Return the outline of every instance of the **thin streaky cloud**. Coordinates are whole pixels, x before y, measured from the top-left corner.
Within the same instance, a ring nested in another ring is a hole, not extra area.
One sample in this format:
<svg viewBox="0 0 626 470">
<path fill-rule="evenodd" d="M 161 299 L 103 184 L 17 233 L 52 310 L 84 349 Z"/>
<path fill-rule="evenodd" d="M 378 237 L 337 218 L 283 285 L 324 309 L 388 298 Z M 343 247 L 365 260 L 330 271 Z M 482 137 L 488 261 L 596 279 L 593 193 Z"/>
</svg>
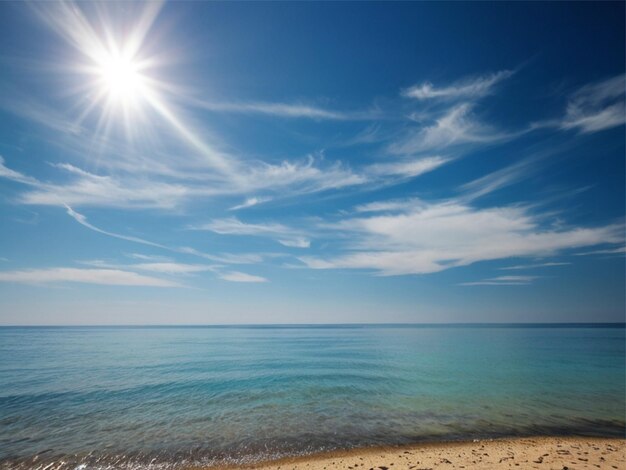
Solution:
<svg viewBox="0 0 626 470">
<path fill-rule="evenodd" d="M 182 254 L 188 254 L 220 263 L 231 264 L 254 264 L 262 262 L 264 258 L 263 254 L 253 253 L 227 253 L 211 254 L 200 251 L 190 247 L 180 247 L 172 250 Z"/>
<path fill-rule="evenodd" d="M 569 142 L 564 144 L 558 144 L 552 145 L 547 148 L 534 146 L 527 150 L 527 155 L 517 161 L 485 175 L 464 184 L 459 188 L 462 195 L 460 199 L 469 202 L 495 192 L 506 187 L 519 183 L 545 170 L 546 165 L 554 162 L 557 155 L 567 153 L 575 145 Z M 583 191 L 583 188 L 575 191 Z"/>
<path fill-rule="evenodd" d="M 291 118 L 305 118 L 317 120 L 346 120 L 357 119 L 360 115 L 362 120 L 365 114 L 351 114 L 322 108 L 305 104 L 293 103 L 278 103 L 260 102 L 238 103 L 214 102 L 195 100 L 191 104 L 210 111 L 247 114 L 258 114 L 276 117 Z"/>
<path fill-rule="evenodd" d="M 28 185 L 38 185 L 40 184 L 38 180 L 32 177 L 23 174 L 17 171 L 12 170 L 5 166 L 5 162 L 4 158 L 0 155 L 0 177 L 4 178 L 20 183 Z"/>
<path fill-rule="evenodd" d="M 574 254 L 578 256 L 599 255 L 622 255 L 626 254 L 626 246 L 616 247 L 618 248 L 608 249 L 604 249 L 585 252 L 579 253 Z"/>
<path fill-rule="evenodd" d="M 115 238 L 158 248 L 174 253 L 187 254 L 222 263 L 231 264 L 254 264 L 262 261 L 263 257 L 257 254 L 232 254 L 224 253 L 215 255 L 202 252 L 198 250 L 188 247 L 172 247 L 153 242 L 137 237 L 120 234 L 101 229 L 88 222 L 85 216 L 75 211 L 71 207 L 66 206 L 67 213 L 80 224 L 96 232 Z"/>
<path fill-rule="evenodd" d="M 260 276 L 252 275 L 240 272 L 234 271 L 229 272 L 224 272 L 217 275 L 222 279 L 228 281 L 234 282 L 253 283 L 261 283 L 270 282 L 265 278 Z"/>
<path fill-rule="evenodd" d="M 414 155 L 429 151 L 445 150 L 463 145 L 469 145 L 488 144 L 510 140 L 519 136 L 519 132 L 514 133 L 504 132 L 479 120 L 473 112 L 473 103 L 463 103 L 446 109 L 444 113 L 436 118 L 432 124 L 425 126 L 416 126 L 407 131 L 403 136 L 390 143 L 386 148 L 390 153 L 396 155 Z"/>
<path fill-rule="evenodd" d="M 576 129 L 583 133 L 592 133 L 623 125 L 626 121 L 625 102 L 626 75 L 622 74 L 607 80 L 597 83 L 584 86 L 570 97 L 564 118 L 560 125 L 562 129 Z"/>
<path fill-rule="evenodd" d="M 71 121 L 57 110 L 48 107 L 35 100 L 29 95 L 21 93 L 7 83 L 1 83 L 0 85 L 4 91 L 0 99 L 0 108 L 22 119 L 24 119 L 43 127 L 62 133 L 64 135 L 79 135 L 85 130 L 77 123 Z"/>
<path fill-rule="evenodd" d="M 525 158 L 515 163 L 490 173 L 464 184 L 460 190 L 464 193 L 463 198 L 468 201 L 474 200 L 519 182 L 528 177 L 538 170 L 540 157 L 534 157 Z"/>
<path fill-rule="evenodd" d="M 406 198 L 404 199 L 400 199 L 384 201 L 378 201 L 359 205 L 355 207 L 355 212 L 359 213 L 378 212 L 399 212 L 414 209 L 422 204 L 420 198 Z"/>
<path fill-rule="evenodd" d="M 369 166 L 365 168 L 365 172 L 378 176 L 396 176 L 410 178 L 415 177 L 433 171 L 452 160 L 450 159 L 438 156 L 424 157 L 410 160 L 375 164 Z"/>
<path fill-rule="evenodd" d="M 138 237 L 123 235 L 101 229 L 88 222 L 85 216 L 75 211 L 69 206 L 66 205 L 66 213 L 80 224 L 96 232 L 112 237 L 132 242 L 168 250 L 172 250 L 171 249 L 163 245 L 146 240 Z"/>
<path fill-rule="evenodd" d="M 494 278 L 490 278 L 478 281 L 460 283 L 459 285 L 464 286 L 519 286 L 530 285 L 534 281 L 540 277 L 538 276 L 499 276 Z"/>
<path fill-rule="evenodd" d="M 504 70 L 488 75 L 465 79 L 457 81 L 447 86 L 437 88 L 430 82 L 424 82 L 421 84 L 410 87 L 402 92 L 403 96 L 420 100 L 441 99 L 478 98 L 493 93 L 494 88 L 497 84 L 513 75 L 515 71 Z"/>
<path fill-rule="evenodd" d="M 148 255 L 140 253 L 128 253 L 124 254 L 129 258 L 138 260 L 146 262 L 170 262 L 173 260 L 169 257 L 158 255 Z"/>
<path fill-rule="evenodd" d="M 273 200 L 269 197 L 251 197 L 246 199 L 243 203 L 231 207 L 227 210 L 234 211 L 239 210 L 255 206 Z"/>
<path fill-rule="evenodd" d="M 573 264 L 569 262 L 545 262 L 545 263 L 518 265 L 511 266 L 499 268 L 501 270 L 523 270 L 541 268 L 548 267 L 567 266 Z"/>
<path fill-rule="evenodd" d="M 60 267 L 53 268 L 26 270 L 0 272 L 0 282 L 6 282 L 32 284 L 43 284 L 67 282 L 119 286 L 168 287 L 185 287 L 178 283 L 153 277 L 138 274 L 134 272 L 111 269 L 85 269 L 75 268 Z"/>
<path fill-rule="evenodd" d="M 553 128 L 563 130 L 573 130 L 583 134 L 589 134 L 623 126 L 626 122 L 625 100 L 626 74 L 622 74 L 602 81 L 585 85 L 569 96 L 564 114 L 561 118 L 540 121 L 529 124 L 530 129 L 538 129 Z"/>
<path fill-rule="evenodd" d="M 205 265 L 189 264 L 170 262 L 153 262 L 151 263 L 140 263 L 129 266 L 130 268 L 143 271 L 147 271 L 156 273 L 171 274 L 186 274 L 210 271 L 215 271 L 218 267 Z"/>
<path fill-rule="evenodd" d="M 219 266 L 180 263 L 171 261 L 167 262 L 152 262 L 128 264 L 118 264 L 100 260 L 84 260 L 79 262 L 81 264 L 101 268 L 137 271 L 145 271 L 159 274 L 178 275 L 184 275 L 217 270 Z"/>
<path fill-rule="evenodd" d="M 310 246 L 310 240 L 308 236 L 300 231 L 279 223 L 245 223 L 234 217 L 229 218 L 217 219 L 207 223 L 189 226 L 189 230 L 200 230 L 211 231 L 222 235 L 257 236 L 269 237 L 281 244 L 288 247 L 307 248 Z"/>
</svg>

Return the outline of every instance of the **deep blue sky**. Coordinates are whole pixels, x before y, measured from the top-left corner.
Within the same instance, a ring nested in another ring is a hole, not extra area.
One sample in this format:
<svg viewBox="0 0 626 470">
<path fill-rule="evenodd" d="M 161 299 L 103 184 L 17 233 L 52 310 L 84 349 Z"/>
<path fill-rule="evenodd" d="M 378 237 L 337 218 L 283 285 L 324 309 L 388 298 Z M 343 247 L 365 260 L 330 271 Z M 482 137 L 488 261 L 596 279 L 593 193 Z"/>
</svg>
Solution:
<svg viewBox="0 0 626 470">
<path fill-rule="evenodd" d="M 624 233 L 625 193 L 624 104 L 625 10 L 622 2 L 429 3 L 110 3 L 0 3 L 0 218 L 0 324 L 423 322 L 623 321 L 625 294 Z"/>
</svg>

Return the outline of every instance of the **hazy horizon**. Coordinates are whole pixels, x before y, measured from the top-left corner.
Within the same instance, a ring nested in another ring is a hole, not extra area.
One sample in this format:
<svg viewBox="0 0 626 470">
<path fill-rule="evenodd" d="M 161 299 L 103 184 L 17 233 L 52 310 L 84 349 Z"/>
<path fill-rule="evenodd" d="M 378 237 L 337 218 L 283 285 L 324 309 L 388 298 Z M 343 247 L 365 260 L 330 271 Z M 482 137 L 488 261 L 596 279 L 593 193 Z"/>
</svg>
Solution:
<svg viewBox="0 0 626 470">
<path fill-rule="evenodd" d="M 238 323 L 190 324 L 184 323 L 156 324 L 144 324 L 134 323 L 116 324 L 112 323 L 84 324 L 0 324 L 0 328 L 27 328 L 100 327 L 105 328 L 109 327 L 120 328 L 129 327 L 144 328 L 192 328 L 196 327 L 201 328 L 205 327 L 228 328 L 249 327 L 254 328 L 275 327 L 279 328 L 322 327 L 383 327 L 387 326 L 392 327 L 404 326 L 409 327 L 444 327 L 448 326 L 471 327 L 538 327 L 587 327 L 622 327 L 626 326 L 626 322 L 468 322 L 423 322 L 403 323 L 373 322 L 365 323 L 353 322 L 351 323 Z"/>
</svg>

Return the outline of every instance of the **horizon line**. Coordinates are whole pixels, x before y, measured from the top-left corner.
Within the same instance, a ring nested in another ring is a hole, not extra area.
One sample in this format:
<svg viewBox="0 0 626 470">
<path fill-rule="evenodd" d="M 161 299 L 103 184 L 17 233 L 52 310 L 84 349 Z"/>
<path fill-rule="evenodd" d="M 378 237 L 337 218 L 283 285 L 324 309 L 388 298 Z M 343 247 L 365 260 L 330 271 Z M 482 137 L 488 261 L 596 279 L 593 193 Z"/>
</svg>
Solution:
<svg viewBox="0 0 626 470">
<path fill-rule="evenodd" d="M 126 327 L 143 328 L 184 328 L 203 327 L 208 328 L 212 327 L 219 328 L 256 327 L 348 327 L 371 326 L 442 326 L 610 326 L 621 326 L 626 327 L 626 321 L 614 322 L 597 322 L 592 321 L 588 322 L 353 322 L 331 323 L 204 323 L 198 323 L 162 324 L 158 323 L 152 324 L 133 323 L 123 324 L 77 324 L 0 324 L 0 328 L 30 328 L 99 327 L 105 328 L 109 327 L 122 328 Z"/>
</svg>

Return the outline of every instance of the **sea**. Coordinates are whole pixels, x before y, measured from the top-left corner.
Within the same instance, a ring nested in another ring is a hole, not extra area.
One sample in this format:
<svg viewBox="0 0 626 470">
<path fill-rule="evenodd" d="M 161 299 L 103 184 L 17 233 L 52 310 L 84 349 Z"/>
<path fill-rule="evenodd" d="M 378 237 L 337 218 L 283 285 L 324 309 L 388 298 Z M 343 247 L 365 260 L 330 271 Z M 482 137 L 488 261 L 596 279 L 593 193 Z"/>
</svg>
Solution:
<svg viewBox="0 0 626 470">
<path fill-rule="evenodd" d="M 201 465 L 249 463 L 282 457 L 359 447 L 520 436 L 564 435 L 625 437 L 625 324 L 376 324 L 360 325 L 143 326 L 95 327 L 0 327 L 0 469 L 170 469 Z"/>
</svg>

